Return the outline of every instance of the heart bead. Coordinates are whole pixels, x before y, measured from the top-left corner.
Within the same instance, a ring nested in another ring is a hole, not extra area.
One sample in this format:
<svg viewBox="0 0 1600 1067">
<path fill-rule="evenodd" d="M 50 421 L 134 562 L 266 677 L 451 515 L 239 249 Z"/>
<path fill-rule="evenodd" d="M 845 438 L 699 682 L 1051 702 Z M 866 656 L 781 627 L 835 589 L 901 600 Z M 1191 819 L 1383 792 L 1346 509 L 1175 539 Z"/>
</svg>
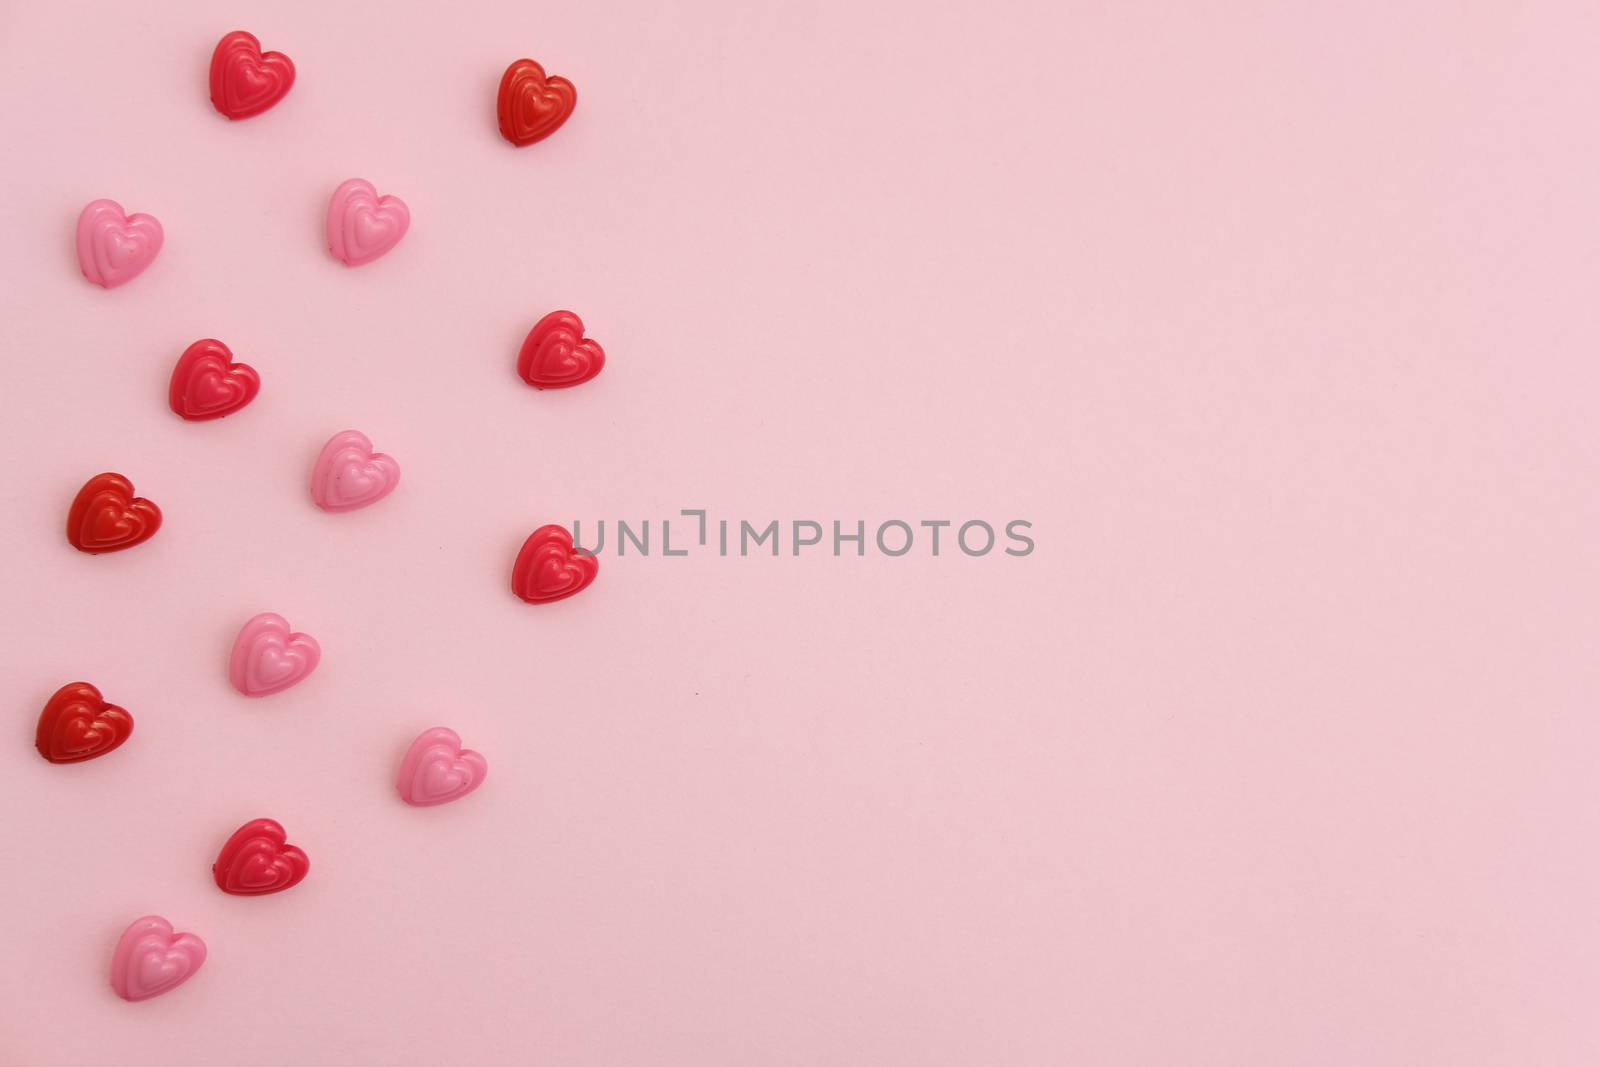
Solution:
<svg viewBox="0 0 1600 1067">
<path fill-rule="evenodd" d="M 124 999 L 134 1003 L 171 991 L 194 975 L 206 959 L 206 946 L 198 936 L 190 933 L 176 933 L 168 921 L 158 916 L 146 916 L 132 922 L 120 937 L 114 952 L 110 977 L 113 990 Z"/>
<path fill-rule="evenodd" d="M 262 53 L 257 37 L 245 31 L 233 31 L 223 36 L 215 48 L 210 65 L 209 80 L 211 100 L 216 110 L 231 120 L 244 119 L 266 111 L 283 99 L 293 85 L 295 78 L 295 68 L 288 56 L 276 51 Z"/>
<path fill-rule="evenodd" d="M 512 573 L 512 590 L 522 599 L 530 603 L 549 603 L 575 595 L 594 581 L 599 568 L 597 556 L 577 551 L 569 532 L 559 525 L 551 524 L 538 528 L 527 538 L 517 556 Z"/>
<path fill-rule="evenodd" d="M 76 226 L 76 245 L 81 271 L 88 280 L 107 289 L 117 287 L 131 280 L 147 268 L 159 252 L 164 242 L 164 234 L 160 222 L 148 214 L 127 215 L 117 202 L 107 199 L 99 199 L 89 203 L 81 212 Z"/>
<path fill-rule="evenodd" d="M 134 495 L 132 483 L 120 474 L 109 472 L 93 476 L 79 491 L 70 507 L 66 525 L 67 540 L 78 550 L 92 554 L 106 553 L 130 548 L 150 538 L 161 527 L 162 513 L 152 501 Z"/>
<path fill-rule="evenodd" d="M 174 368 L 169 385 L 169 405 L 176 414 L 189 421 L 203 421 L 221 418 L 241 409 L 256 396 L 260 386 L 259 376 L 250 365 L 234 362 L 228 345 L 216 339 L 202 339 L 191 344 L 181 356 Z"/>
<path fill-rule="evenodd" d="M 320 645 L 310 634 L 292 631 L 286 619 L 274 612 L 263 612 L 250 619 L 239 631 L 230 653 L 228 673 L 230 681 L 239 692 L 247 696 L 258 697 L 280 692 L 300 682 L 314 670 L 320 661 Z"/>
<path fill-rule="evenodd" d="M 502 76 L 497 99 L 497 115 L 501 134 L 515 146 L 526 146 L 546 138 L 561 126 L 573 112 L 576 102 L 576 87 L 567 79 L 557 75 L 547 76 L 539 63 L 530 59 L 519 59 L 510 64 Z"/>
<path fill-rule="evenodd" d="M 377 502 L 396 488 L 400 475 L 399 465 L 393 457 L 373 450 L 372 441 L 359 431 L 347 430 L 336 434 L 324 445 L 314 465 L 309 488 L 315 504 L 323 510 L 336 513 L 355 510 Z"/>
<path fill-rule="evenodd" d="M 52 763 L 60 764 L 81 762 L 105 755 L 125 742 L 131 734 L 134 724 L 132 717 L 125 709 L 107 702 L 95 686 L 86 682 L 74 682 L 61 687 L 48 701 L 40 714 L 36 731 L 36 747 L 42 757 Z"/>
<path fill-rule="evenodd" d="M 605 361 L 604 351 L 595 340 L 583 338 L 584 327 L 580 317 L 569 311 L 554 311 L 540 319 L 527 336 L 519 352 L 518 371 L 523 380 L 538 389 L 554 389 L 575 386 L 591 380 L 602 371 Z"/>
<path fill-rule="evenodd" d="M 243 824 L 224 844 L 212 869 L 216 885 L 225 892 L 236 895 L 264 895 L 289 889 L 303 880 L 309 869 L 309 860 L 303 850 L 287 843 L 284 828 L 273 819 L 261 818 Z"/>
<path fill-rule="evenodd" d="M 451 729 L 440 727 L 426 730 L 414 740 L 403 758 L 397 779 L 397 789 L 403 801 L 414 806 L 431 806 L 459 799 L 476 789 L 487 774 L 487 765 L 483 756 L 476 751 L 462 748 L 459 736 Z"/>
<path fill-rule="evenodd" d="M 331 254 L 349 266 L 359 266 L 378 258 L 395 246 L 408 230 L 410 222 L 409 210 L 403 201 L 392 195 L 379 196 L 374 186 L 366 180 L 355 178 L 344 182 L 334 191 L 327 213 L 327 237 Z"/>
</svg>

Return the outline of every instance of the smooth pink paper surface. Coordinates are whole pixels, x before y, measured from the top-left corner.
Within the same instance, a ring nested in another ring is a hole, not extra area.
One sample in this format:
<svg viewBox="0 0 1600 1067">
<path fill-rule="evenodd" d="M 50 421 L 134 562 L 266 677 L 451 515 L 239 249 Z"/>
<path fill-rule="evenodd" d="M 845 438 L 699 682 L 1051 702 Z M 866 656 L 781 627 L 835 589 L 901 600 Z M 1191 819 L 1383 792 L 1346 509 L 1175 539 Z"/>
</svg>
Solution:
<svg viewBox="0 0 1600 1067">
<path fill-rule="evenodd" d="M 1600 1060 L 1597 750 L 1600 420 L 1600 12 L 1592 4 L 756 3 L 23 3 L 0 15 L 4 381 L 0 389 L 3 742 L 0 746 L 0 1062 L 28 1067 L 455 1063 L 584 1067 L 1588 1065 Z M 516 547 L 540 523 L 668 517 L 697 506 L 727 519 L 1031 519 L 1032 557 L 614 557 L 581 596 L 531 608 L 507 588 Z M 151 912 L 207 939 L 207 967 L 174 994 L 129 1006 L 106 988 L 109 952 L 128 920 Z M 35 715 L 57 686 L 82 677 L 137 718 L 130 743 L 91 764 L 48 766 L 30 747 Z M 270 608 L 318 637 L 325 655 L 312 683 L 254 702 L 228 687 L 225 658 L 240 620 Z M 352 425 L 404 460 L 407 484 L 379 507 L 328 516 L 306 499 L 305 475 L 327 435 Z M 97 196 L 161 219 L 167 246 L 143 276 L 109 293 L 83 281 L 72 250 L 76 213 Z M 318 862 L 305 884 L 271 899 L 228 898 L 208 877 L 217 842 L 252 817 L 279 819 Z M 72 492 L 99 470 L 122 471 L 167 517 L 157 537 L 128 553 L 85 558 L 61 534 Z M 414 224 L 399 250 L 357 271 L 329 256 L 322 231 L 329 189 L 355 173 L 406 199 Z M 223 421 L 185 424 L 163 402 L 173 360 L 199 337 L 219 337 L 262 375 L 259 399 Z M 206 99 L 210 49 L 235 27 L 292 56 L 300 77 L 270 113 L 231 124 Z M 416 810 L 394 795 L 397 762 L 418 730 L 444 722 L 495 767 L 464 802 Z M 506 63 L 525 55 L 576 82 L 578 110 L 554 137 L 519 151 L 498 136 L 493 95 Z M 580 389 L 538 393 L 515 376 L 517 346 L 540 315 L 573 309 L 608 352 L 606 372 Z"/>
</svg>

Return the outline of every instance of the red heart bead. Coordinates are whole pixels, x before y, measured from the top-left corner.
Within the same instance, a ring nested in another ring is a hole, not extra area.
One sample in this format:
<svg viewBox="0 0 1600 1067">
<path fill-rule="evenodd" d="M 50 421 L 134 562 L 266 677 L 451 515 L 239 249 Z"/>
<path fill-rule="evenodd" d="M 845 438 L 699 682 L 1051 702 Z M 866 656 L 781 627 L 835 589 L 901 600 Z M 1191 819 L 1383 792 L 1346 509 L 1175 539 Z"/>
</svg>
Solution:
<svg viewBox="0 0 1600 1067">
<path fill-rule="evenodd" d="M 223 417 L 247 405 L 257 394 L 260 384 L 259 376 L 250 365 L 233 362 L 231 350 L 222 342 L 214 339 L 202 339 L 189 346 L 176 364 L 169 384 L 169 404 L 175 413 L 188 421 L 204 421 Z"/>
<path fill-rule="evenodd" d="M 538 528 L 527 538 L 515 561 L 512 578 L 512 587 L 517 596 L 530 603 L 549 603 L 574 595 L 592 583 L 598 573 L 598 558 L 591 554 L 581 553 L 575 548 L 570 533 L 561 526 L 552 524 Z"/>
<path fill-rule="evenodd" d="M 547 77 L 541 65 L 530 59 L 518 59 L 506 69 L 499 87 L 497 106 L 499 126 L 504 137 L 514 145 L 525 146 L 543 139 L 560 127 L 574 111 L 576 100 L 575 86 L 565 78 L 555 75 Z"/>
<path fill-rule="evenodd" d="M 78 493 L 69 511 L 66 528 L 68 542 L 81 551 L 92 554 L 116 551 L 132 547 L 150 538 L 160 528 L 162 517 L 159 508 L 149 500 L 135 496 L 131 482 L 120 474 L 108 472 L 92 477 Z"/>
<path fill-rule="evenodd" d="M 246 31 L 234 31 L 225 35 L 218 43 L 212 57 L 209 76 L 211 100 L 216 109 L 231 120 L 247 118 L 269 109 L 285 96 L 294 83 L 295 69 L 291 60 L 279 51 L 261 53 L 258 39 Z"/>
<path fill-rule="evenodd" d="M 286 832 L 276 820 L 261 818 L 245 823 L 224 844 L 213 867 L 214 880 L 220 889 L 233 895 L 262 895 L 282 891 L 299 883 L 309 871 L 309 859 L 300 848 L 286 843 Z"/>
<path fill-rule="evenodd" d="M 106 702 L 97 688 L 88 682 L 73 682 L 60 688 L 49 700 L 40 714 L 36 734 L 36 747 L 43 758 L 52 763 L 74 763 L 96 758 L 120 746 L 131 734 L 134 724 L 131 715 L 124 709 Z"/>
<path fill-rule="evenodd" d="M 569 311 L 555 311 L 541 318 L 527 336 L 519 352 L 518 369 L 520 376 L 529 384 L 541 389 L 566 388 L 584 383 L 598 375 L 605 364 L 604 351 L 596 341 L 583 338 L 583 324 L 577 315 Z"/>
</svg>

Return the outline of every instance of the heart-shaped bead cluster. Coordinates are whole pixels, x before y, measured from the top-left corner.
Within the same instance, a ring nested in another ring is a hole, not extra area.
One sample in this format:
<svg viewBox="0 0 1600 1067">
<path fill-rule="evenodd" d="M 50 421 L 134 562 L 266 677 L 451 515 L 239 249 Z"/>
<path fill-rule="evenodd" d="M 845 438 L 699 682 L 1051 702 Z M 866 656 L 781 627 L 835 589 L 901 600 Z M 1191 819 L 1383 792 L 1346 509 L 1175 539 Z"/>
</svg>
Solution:
<svg viewBox="0 0 1600 1067">
<path fill-rule="evenodd" d="M 116 751 L 133 737 L 134 717 L 86 681 L 64 685 L 43 703 L 34 740 L 40 756 L 53 764 L 83 764 Z M 77 220 L 76 245 L 80 270 L 88 281 L 107 290 L 124 286 L 150 269 L 165 245 L 166 233 L 156 217 L 126 211 L 116 200 L 96 199 L 84 207 Z M 310 678 L 323 658 L 319 642 L 270 610 L 251 616 L 237 632 L 227 659 L 226 678 L 238 693 L 254 699 L 282 693 Z M 260 395 L 263 377 L 219 339 L 205 336 L 180 353 L 168 376 L 166 403 L 186 423 L 214 422 L 242 411 Z M 72 547 L 89 554 L 112 554 L 146 543 L 163 527 L 163 512 L 122 474 L 107 471 L 88 479 L 67 508 L 66 537 Z M 139 917 L 124 930 L 112 954 L 111 985 L 119 996 L 137 1002 L 170 991 L 194 975 L 207 960 L 206 943 L 157 915 Z M 285 53 L 263 50 L 256 36 L 235 30 L 217 42 L 209 67 L 209 97 L 215 110 L 233 122 L 259 116 L 283 103 L 297 83 L 297 67 Z M 276 820 L 258 817 L 239 826 L 223 843 L 210 869 L 217 888 L 233 896 L 265 896 L 291 889 L 307 878 L 311 860 Z M 340 182 L 327 203 L 325 233 L 329 253 L 348 267 L 365 266 L 396 249 L 412 225 L 406 202 L 359 177 Z M 311 464 L 309 490 L 312 503 L 324 512 L 339 514 L 367 508 L 393 494 L 400 481 L 400 465 L 359 430 L 343 430 L 329 438 Z M 449 727 L 433 727 L 416 736 L 402 756 L 394 784 L 404 804 L 430 808 L 458 800 L 482 786 L 488 762 Z M 516 355 L 516 370 L 526 384 L 540 390 L 567 389 L 593 380 L 605 366 L 605 353 L 574 312 L 557 309 L 537 319 Z M 576 108 L 576 88 L 531 59 L 518 59 L 505 70 L 496 99 L 497 122 L 504 139 L 519 147 L 543 141 L 565 124 Z M 529 535 L 512 565 L 511 590 L 526 603 L 546 604 L 571 598 L 595 582 L 599 560 L 575 547 L 571 535 L 559 525 L 542 525 Z M 236 426 L 252 420 L 230 420 L 229 427 L 207 432 L 249 432 Z"/>
</svg>

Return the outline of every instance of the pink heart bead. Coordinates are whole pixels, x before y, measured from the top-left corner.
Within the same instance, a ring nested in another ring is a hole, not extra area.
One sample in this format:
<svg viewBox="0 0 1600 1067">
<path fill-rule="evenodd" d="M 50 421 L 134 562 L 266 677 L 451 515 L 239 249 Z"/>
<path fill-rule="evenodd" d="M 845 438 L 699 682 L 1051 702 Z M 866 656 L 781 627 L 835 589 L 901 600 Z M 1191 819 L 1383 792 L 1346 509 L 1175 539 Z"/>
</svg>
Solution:
<svg viewBox="0 0 1600 1067">
<path fill-rule="evenodd" d="M 241 629 L 233 645 L 229 661 L 229 678 L 234 687 L 245 696 L 258 697 L 282 691 L 300 682 L 314 670 L 320 659 L 320 645 L 308 634 L 292 631 L 286 619 L 276 613 L 263 612 L 250 619 Z"/>
<path fill-rule="evenodd" d="M 88 204 L 79 215 L 76 232 L 77 252 L 82 272 L 89 281 L 108 289 L 121 285 L 138 275 L 152 262 L 163 245 L 164 235 L 160 223 L 152 216 L 140 213 L 128 216 L 118 202 L 100 198 Z"/>
<path fill-rule="evenodd" d="M 462 748 L 459 736 L 451 729 L 440 727 L 426 730 L 413 741 L 402 761 L 397 780 L 397 788 L 401 797 L 406 803 L 416 806 L 431 806 L 459 799 L 476 789 L 487 774 L 487 765 L 483 756 L 475 751 Z"/>
<path fill-rule="evenodd" d="M 395 246 L 408 230 L 410 221 L 408 208 L 402 200 L 392 195 L 378 196 L 375 186 L 363 179 L 356 178 L 345 181 L 336 189 L 330 202 L 327 217 L 327 235 L 330 250 L 334 256 L 349 266 L 359 266 L 378 258 Z"/>
<path fill-rule="evenodd" d="M 169 921 L 157 916 L 146 916 L 133 921 L 121 935 L 114 952 L 111 971 L 111 985 L 119 997 L 134 1002 L 150 998 L 172 990 L 190 978 L 205 961 L 207 952 L 203 941 L 192 933 L 175 933 Z"/>
<path fill-rule="evenodd" d="M 336 434 L 325 444 L 314 465 L 310 485 L 311 495 L 317 506 L 328 512 L 346 512 L 367 506 L 381 499 L 394 490 L 400 477 L 400 467 L 394 457 L 374 451 L 370 439 L 358 431 L 348 430 Z"/>
</svg>

